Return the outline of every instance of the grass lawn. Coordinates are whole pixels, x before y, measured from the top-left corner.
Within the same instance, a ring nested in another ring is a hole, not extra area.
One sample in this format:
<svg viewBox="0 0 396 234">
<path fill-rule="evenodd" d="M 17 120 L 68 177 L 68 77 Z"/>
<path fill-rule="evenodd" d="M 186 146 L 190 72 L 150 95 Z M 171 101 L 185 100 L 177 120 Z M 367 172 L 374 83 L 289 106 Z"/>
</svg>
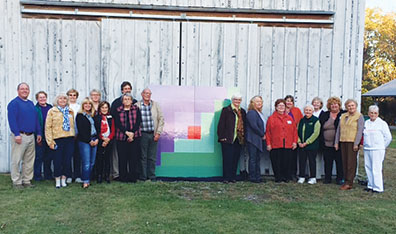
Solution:
<svg viewBox="0 0 396 234">
<path fill-rule="evenodd" d="M 393 130 L 391 131 L 392 135 L 392 142 L 391 142 L 389 147 L 392 148 L 396 149 L 396 130 Z"/>
<path fill-rule="evenodd" d="M 253 184 L 246 182 L 226 185 L 214 182 L 139 182 L 135 184 L 123 184 L 116 182 L 109 184 L 93 184 L 88 190 L 83 190 L 77 183 L 61 189 L 55 189 L 53 182 L 37 182 L 35 188 L 19 190 L 12 189 L 9 175 L 0 175 L 0 233 L 396 233 L 396 149 L 388 149 L 384 165 L 385 193 L 375 194 L 364 192 L 362 186 L 356 185 L 351 191 L 340 191 L 336 184 L 324 185 L 320 183 L 314 185 L 290 183 L 286 184 L 274 184 L 271 178 L 267 178 L 268 182 L 263 184 Z M 361 156 L 360 167 L 361 174 L 364 174 L 363 161 Z"/>
</svg>

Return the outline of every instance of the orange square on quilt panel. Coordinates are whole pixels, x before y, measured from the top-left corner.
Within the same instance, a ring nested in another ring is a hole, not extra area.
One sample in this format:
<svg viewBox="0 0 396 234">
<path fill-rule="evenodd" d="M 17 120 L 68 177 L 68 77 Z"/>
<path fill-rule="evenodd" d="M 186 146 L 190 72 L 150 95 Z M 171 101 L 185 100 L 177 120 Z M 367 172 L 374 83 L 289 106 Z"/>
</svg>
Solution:
<svg viewBox="0 0 396 234">
<path fill-rule="evenodd" d="M 201 139 L 201 126 L 188 126 L 188 139 Z"/>
</svg>

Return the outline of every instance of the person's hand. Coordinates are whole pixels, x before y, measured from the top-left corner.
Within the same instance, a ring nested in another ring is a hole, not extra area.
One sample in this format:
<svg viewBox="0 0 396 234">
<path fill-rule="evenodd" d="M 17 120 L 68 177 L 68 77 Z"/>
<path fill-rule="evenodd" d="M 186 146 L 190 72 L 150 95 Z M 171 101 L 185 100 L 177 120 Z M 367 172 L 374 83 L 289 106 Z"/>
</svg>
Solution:
<svg viewBox="0 0 396 234">
<path fill-rule="evenodd" d="M 159 140 L 160 136 L 160 134 L 155 134 L 154 139 L 155 143 L 156 142 Z"/>
<path fill-rule="evenodd" d="M 15 138 L 14 138 L 16 143 L 19 144 L 23 143 L 22 142 L 22 137 L 20 136 L 15 136 Z"/>
<path fill-rule="evenodd" d="M 108 143 L 105 141 L 102 142 L 102 147 L 106 147 Z"/>
<path fill-rule="evenodd" d="M 304 143 L 298 143 L 298 145 L 300 148 L 304 148 L 305 144 L 304 146 Z"/>
<path fill-rule="evenodd" d="M 37 139 L 36 140 L 39 145 L 41 145 L 42 137 L 41 136 L 37 136 Z"/>
<path fill-rule="evenodd" d="M 339 145 L 337 144 L 335 144 L 334 147 L 337 152 L 339 149 Z"/>
<path fill-rule="evenodd" d="M 134 140 L 133 137 L 128 137 L 127 140 L 128 142 L 132 142 Z"/>
<path fill-rule="evenodd" d="M 297 144 L 295 143 L 293 143 L 292 146 L 292 150 L 295 150 L 297 148 Z"/>
<path fill-rule="evenodd" d="M 264 135 L 262 138 L 262 140 L 266 140 L 266 136 Z"/>
<path fill-rule="evenodd" d="M 271 145 L 267 145 L 267 150 L 269 151 L 273 150 L 272 149 Z"/>
<path fill-rule="evenodd" d="M 359 146 L 358 145 L 354 145 L 353 147 L 353 151 L 355 151 L 355 152 L 359 150 Z"/>
<path fill-rule="evenodd" d="M 55 146 L 57 146 L 55 144 L 51 144 L 50 146 L 49 144 L 49 148 L 53 150 L 55 150 Z"/>
<path fill-rule="evenodd" d="M 224 142 L 228 139 L 225 138 L 223 138 L 218 140 L 221 142 Z"/>
<path fill-rule="evenodd" d="M 134 137 L 134 133 L 132 132 L 126 131 L 125 133 L 129 138 L 133 138 Z"/>
</svg>

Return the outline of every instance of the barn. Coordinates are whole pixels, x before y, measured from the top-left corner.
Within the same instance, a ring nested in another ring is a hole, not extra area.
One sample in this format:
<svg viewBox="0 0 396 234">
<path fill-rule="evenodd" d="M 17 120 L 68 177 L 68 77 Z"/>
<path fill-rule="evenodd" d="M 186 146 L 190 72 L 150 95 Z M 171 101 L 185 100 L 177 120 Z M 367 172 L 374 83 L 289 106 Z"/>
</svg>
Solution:
<svg viewBox="0 0 396 234">
<path fill-rule="evenodd" d="M 126 79 L 133 84 L 133 96 L 139 96 L 142 89 L 148 86 L 223 87 L 227 89 L 238 89 L 244 98 L 242 106 L 247 107 L 250 98 L 258 94 L 264 98 L 263 112 L 268 116 L 274 109 L 273 104 L 275 100 L 289 94 L 295 96 L 297 106 L 301 107 L 318 95 L 324 100 L 331 96 L 339 96 L 344 100 L 355 97 L 360 103 L 361 89 L 365 0 L 349 0 L 72 0 L 3 0 L 0 4 L 0 172 L 10 172 L 10 132 L 7 119 L 7 103 L 16 96 L 16 85 L 23 81 L 29 83 L 31 90 L 30 99 L 34 101 L 34 93 L 45 89 L 51 101 L 59 93 L 75 87 L 83 98 L 94 88 L 102 91 L 102 97 L 110 101 L 121 94 L 119 85 Z"/>
</svg>

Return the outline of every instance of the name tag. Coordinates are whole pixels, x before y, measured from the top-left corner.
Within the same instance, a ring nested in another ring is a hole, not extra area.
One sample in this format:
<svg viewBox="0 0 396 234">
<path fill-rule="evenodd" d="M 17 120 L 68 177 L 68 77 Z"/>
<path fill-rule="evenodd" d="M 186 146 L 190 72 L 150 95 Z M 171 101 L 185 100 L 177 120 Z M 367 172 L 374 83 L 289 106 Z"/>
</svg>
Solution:
<svg viewBox="0 0 396 234">
<path fill-rule="evenodd" d="M 287 123 L 288 124 L 292 124 L 292 121 L 288 120 Z"/>
</svg>

